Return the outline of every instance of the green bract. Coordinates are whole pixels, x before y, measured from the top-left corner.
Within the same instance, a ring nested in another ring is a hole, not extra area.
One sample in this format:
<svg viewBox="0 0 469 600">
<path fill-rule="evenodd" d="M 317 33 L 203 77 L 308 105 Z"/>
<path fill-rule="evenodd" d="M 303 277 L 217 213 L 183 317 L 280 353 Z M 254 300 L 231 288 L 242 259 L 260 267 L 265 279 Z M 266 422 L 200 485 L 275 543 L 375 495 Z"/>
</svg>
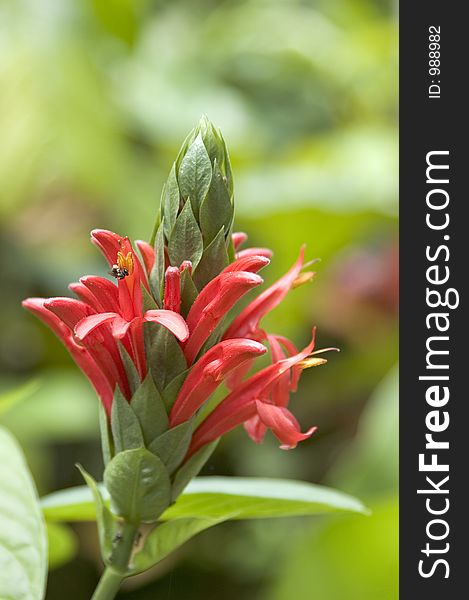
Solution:
<svg viewBox="0 0 469 600">
<path fill-rule="evenodd" d="M 204 116 L 196 127 L 185 140 L 164 186 L 161 199 L 160 212 L 153 232 L 152 243 L 155 247 L 157 259 L 151 274 L 152 290 L 156 298 L 161 298 L 164 273 L 164 265 L 162 261 L 164 246 L 167 247 L 170 264 L 179 267 L 184 260 L 192 261 L 192 279 L 198 291 L 225 267 L 233 255 L 231 236 L 234 215 L 233 194 L 233 180 L 230 161 L 224 140 L 219 130 Z M 185 286 L 186 291 L 191 287 L 186 280 Z M 191 277 L 187 274 L 186 279 Z"/>
</svg>

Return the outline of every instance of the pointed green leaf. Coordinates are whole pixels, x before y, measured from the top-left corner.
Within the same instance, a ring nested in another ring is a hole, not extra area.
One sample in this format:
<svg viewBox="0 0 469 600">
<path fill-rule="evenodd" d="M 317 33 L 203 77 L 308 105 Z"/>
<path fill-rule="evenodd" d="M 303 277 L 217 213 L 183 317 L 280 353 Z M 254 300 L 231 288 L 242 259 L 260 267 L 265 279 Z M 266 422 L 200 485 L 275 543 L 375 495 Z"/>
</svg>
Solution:
<svg viewBox="0 0 469 600">
<path fill-rule="evenodd" d="M 146 447 L 158 436 L 167 430 L 168 426 L 168 419 L 163 401 L 154 383 L 151 373 L 148 373 L 145 379 L 133 396 L 131 400 L 131 407 L 138 419 L 143 436 Z"/>
<path fill-rule="evenodd" d="M 169 258 L 172 265 L 179 267 L 184 260 L 191 260 L 194 269 L 199 262 L 203 251 L 203 244 L 202 235 L 192 210 L 190 202 L 186 202 L 175 223 L 168 245 Z"/>
<path fill-rule="evenodd" d="M 169 239 L 176 220 L 180 205 L 180 195 L 178 183 L 176 175 L 176 165 L 174 162 L 164 187 L 161 200 L 163 213 L 165 217 L 164 226 L 164 232 L 167 239 Z"/>
<path fill-rule="evenodd" d="M 162 397 L 168 414 L 169 414 L 179 392 L 182 386 L 192 367 L 185 370 L 175 377 L 165 388 L 162 393 Z"/>
<path fill-rule="evenodd" d="M 142 550 L 136 554 L 133 563 L 132 574 L 134 575 L 142 572 L 150 568 L 162 560 L 198 533 L 204 530 L 214 526 L 226 520 L 225 518 L 215 519 L 196 518 L 198 519 L 179 519 L 157 525 L 151 532 L 146 539 Z"/>
<path fill-rule="evenodd" d="M 141 286 L 143 305 L 143 311 L 159 309 L 160 307 L 154 298 L 147 289 L 142 282 Z"/>
<path fill-rule="evenodd" d="M 181 275 L 181 283 L 180 281 L 181 289 L 181 307 L 180 311 L 181 315 L 185 318 L 197 297 L 198 293 L 197 287 L 195 285 L 191 275 L 188 269 L 184 269 Z M 200 268 L 200 262 L 199 265 Z"/>
<path fill-rule="evenodd" d="M 0 506 L 0 598 L 11 600 L 40 600 L 44 597 L 47 571 L 47 541 L 45 525 L 38 501 L 35 487 L 19 445 L 7 430 L 0 428 L 0 479 L 1 483 Z"/>
<path fill-rule="evenodd" d="M 365 508 L 356 498 L 326 487 L 298 481 L 274 479 L 223 477 L 200 477 L 192 480 L 179 500 L 166 511 L 163 518 L 170 519 L 199 516 L 217 518 L 238 512 L 235 518 L 265 518 L 337 512 L 356 512 L 367 513 Z"/>
<path fill-rule="evenodd" d="M 119 389 L 116 389 L 113 400 L 111 414 L 111 424 L 114 443 L 116 453 L 135 448 L 139 448 L 144 446 L 144 441 L 142 431 L 137 417 L 127 401 L 121 393 Z"/>
<path fill-rule="evenodd" d="M 226 247 L 225 233 L 222 226 L 217 235 L 205 250 L 201 260 L 193 276 L 194 283 L 199 291 L 225 268 L 229 263 Z"/>
<path fill-rule="evenodd" d="M 141 381 L 137 369 L 132 359 L 123 344 L 118 340 L 118 347 L 120 355 L 122 360 L 129 384 L 132 395 L 141 383 Z"/>
<path fill-rule="evenodd" d="M 157 231 L 154 244 L 155 254 L 155 262 L 151 271 L 149 279 L 150 286 L 153 296 L 160 307 L 162 304 L 162 289 L 164 280 L 165 268 L 165 240 L 164 235 L 165 219 L 163 218 Z"/>
<path fill-rule="evenodd" d="M 104 481 L 110 495 L 113 509 L 116 513 L 124 518 L 130 523 L 137 524 L 141 522 L 155 522 L 170 503 L 170 481 L 168 473 L 162 461 L 146 449 L 141 448 L 122 452 L 116 455 L 106 468 L 104 474 Z"/>
<path fill-rule="evenodd" d="M 330 488 L 305 482 L 289 480 L 227 477 L 199 477 L 192 480 L 176 501 L 161 516 L 162 521 L 183 518 L 218 518 L 222 517 L 242 519 L 284 517 L 291 516 L 301 516 L 349 512 L 368 514 L 367 510 L 361 502 L 352 496 Z M 94 520 L 94 509 L 91 496 L 87 488 L 83 486 L 54 493 L 40 500 L 47 520 L 60 521 Z"/>
<path fill-rule="evenodd" d="M 106 465 L 111 459 L 114 453 L 113 446 L 110 429 L 109 420 L 102 404 L 100 402 L 99 407 L 99 421 L 100 431 L 101 445 L 104 465 Z"/>
<path fill-rule="evenodd" d="M 223 138 L 219 130 L 219 134 L 223 144 L 224 150 L 224 158 L 225 158 L 224 162 L 221 166 L 224 173 L 224 180 L 228 190 L 231 198 L 233 197 L 233 192 L 234 186 L 233 177 L 229 155 L 225 140 Z"/>
<path fill-rule="evenodd" d="M 118 529 L 118 525 L 103 498 L 96 482 L 92 476 L 79 464 L 76 465 L 92 493 L 95 506 L 95 511 L 102 558 L 105 563 L 109 564 L 108 559 L 112 552 L 112 545 L 114 537 Z"/>
<path fill-rule="evenodd" d="M 172 486 L 172 501 L 176 500 L 186 487 L 198 474 L 212 454 L 218 444 L 219 440 L 217 439 L 209 444 L 205 445 L 192 456 L 176 473 Z"/>
<path fill-rule="evenodd" d="M 200 211 L 199 220 L 205 247 L 215 238 L 221 227 L 223 228 L 226 236 L 229 230 L 233 216 L 234 210 L 230 200 L 230 196 L 217 163 L 214 163 L 213 176 L 209 190 L 205 199 L 201 204 Z"/>
<path fill-rule="evenodd" d="M 179 167 L 178 178 L 179 187 L 182 197 L 186 200 L 190 199 L 195 216 L 198 217 L 199 209 L 209 189 L 212 176 L 212 169 L 210 159 L 200 134 L 199 134 L 189 147 Z"/>
<path fill-rule="evenodd" d="M 203 115 L 200 120 L 198 125 L 198 129 L 202 137 L 204 145 L 206 149 L 212 164 L 216 161 L 220 164 L 223 164 L 224 160 L 224 146 L 220 134 L 207 117 Z"/>
<path fill-rule="evenodd" d="M 144 327 L 145 346 L 147 361 L 155 383 L 158 390 L 162 391 L 170 381 L 187 369 L 187 364 L 182 350 L 173 334 L 164 327 L 158 324 L 152 323 L 147 323 Z"/>
<path fill-rule="evenodd" d="M 150 451 L 158 456 L 164 463 L 170 475 L 179 466 L 187 452 L 191 440 L 193 429 L 193 425 L 192 421 L 187 421 L 176 426 L 170 429 L 155 439 L 148 447 Z"/>
</svg>

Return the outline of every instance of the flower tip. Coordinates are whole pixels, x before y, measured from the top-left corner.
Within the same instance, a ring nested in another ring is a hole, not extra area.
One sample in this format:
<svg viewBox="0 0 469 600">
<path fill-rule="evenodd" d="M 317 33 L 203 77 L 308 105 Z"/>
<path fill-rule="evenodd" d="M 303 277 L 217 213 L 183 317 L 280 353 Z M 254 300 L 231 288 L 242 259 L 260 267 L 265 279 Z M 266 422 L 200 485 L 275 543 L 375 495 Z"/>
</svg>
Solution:
<svg viewBox="0 0 469 600">
<path fill-rule="evenodd" d="M 309 438 L 310 437 L 316 432 L 318 428 L 317 426 L 313 426 L 303 434 L 299 434 L 297 438 L 293 443 L 289 444 L 285 443 L 280 445 L 280 449 L 285 450 L 290 450 L 296 448 L 299 442 Z"/>
<path fill-rule="evenodd" d="M 35 310 L 40 309 L 44 307 L 45 300 L 44 298 L 36 297 L 25 298 L 21 303 L 22 307 L 28 310 Z"/>
</svg>

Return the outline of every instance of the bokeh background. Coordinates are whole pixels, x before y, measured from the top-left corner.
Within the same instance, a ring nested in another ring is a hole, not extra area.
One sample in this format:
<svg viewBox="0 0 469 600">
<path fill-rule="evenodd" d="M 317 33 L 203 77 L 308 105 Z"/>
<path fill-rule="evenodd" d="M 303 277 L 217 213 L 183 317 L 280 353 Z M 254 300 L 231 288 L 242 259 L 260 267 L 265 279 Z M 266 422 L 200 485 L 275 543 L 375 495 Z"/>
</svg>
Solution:
<svg viewBox="0 0 469 600">
<path fill-rule="evenodd" d="M 234 170 L 238 228 L 249 233 L 251 244 L 272 247 L 276 256 L 264 276 L 271 283 L 289 267 L 304 241 L 309 259 L 321 258 L 314 283 L 296 290 L 268 319 L 270 330 L 291 336 L 301 347 L 317 324 L 319 345 L 341 347 L 325 367 L 306 371 L 291 405 L 303 426 L 318 424 L 319 432 L 292 452 L 282 452 L 273 437 L 256 447 L 240 429 L 225 437 L 203 474 L 289 477 L 328 484 L 356 494 L 374 510 L 371 517 L 310 518 L 225 524 L 200 535 L 150 573 L 130 582 L 118 598 L 133 600 L 167 599 L 286 600 L 296 597 L 329 600 L 393 600 L 397 598 L 397 361 L 396 19 L 394 2 L 387 0 L 0 0 L 0 251 L 1 261 L 0 362 L 2 391 L 32 380 L 25 397 L 2 419 L 23 445 L 40 493 L 82 483 L 73 463 L 79 461 L 98 477 L 102 468 L 98 439 L 97 402 L 90 387 L 53 335 L 19 307 L 22 298 L 33 295 L 65 295 L 67 283 L 86 273 L 105 274 L 106 267 L 89 241 L 88 230 L 99 226 L 144 239 L 150 235 L 162 185 L 183 138 L 205 112 L 222 130 L 230 148 Z M 50 529 L 51 570 L 46 600 L 89 598 L 101 568 L 93 524 Z"/>
</svg>

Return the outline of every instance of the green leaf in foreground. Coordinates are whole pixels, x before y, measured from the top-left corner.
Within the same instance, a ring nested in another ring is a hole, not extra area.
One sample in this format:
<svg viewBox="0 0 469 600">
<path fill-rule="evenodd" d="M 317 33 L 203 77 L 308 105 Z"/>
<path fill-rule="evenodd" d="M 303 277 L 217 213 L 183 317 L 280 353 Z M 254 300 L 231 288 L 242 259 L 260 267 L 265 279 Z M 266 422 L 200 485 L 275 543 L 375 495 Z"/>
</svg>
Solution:
<svg viewBox="0 0 469 600">
<path fill-rule="evenodd" d="M 211 519 L 199 518 L 195 519 L 187 518 L 185 519 L 178 519 L 163 523 L 154 528 L 145 541 L 143 549 L 135 555 L 132 571 L 132 574 L 137 574 L 150 568 L 162 560 L 172 552 L 198 533 L 206 529 L 214 526 L 222 522 L 227 519 Z"/>
<path fill-rule="evenodd" d="M 178 518 L 197 518 L 216 519 L 224 517 L 242 519 L 316 515 L 320 514 L 350 512 L 366 514 L 367 510 L 361 502 L 353 497 L 330 488 L 309 483 L 289 480 L 223 477 L 201 477 L 193 480 L 174 504 L 161 515 L 160 520 L 170 520 Z M 84 486 L 50 494 L 43 498 L 41 502 L 46 519 L 53 521 L 64 521 L 95 520 L 95 511 L 90 492 Z"/>
<path fill-rule="evenodd" d="M 49 552 L 49 570 L 53 570 L 62 566 L 74 559 L 78 549 L 78 540 L 76 535 L 70 527 L 62 524 L 49 522 L 47 525 L 47 532 Z"/>
<path fill-rule="evenodd" d="M 12 436 L 5 429 L 0 429 L 0 479 L 2 487 L 0 497 L 0 598 L 12 600 L 39 600 L 43 598 L 45 590 L 47 567 L 47 540 L 45 526 L 38 502 L 34 484 L 20 448 Z"/>
</svg>

